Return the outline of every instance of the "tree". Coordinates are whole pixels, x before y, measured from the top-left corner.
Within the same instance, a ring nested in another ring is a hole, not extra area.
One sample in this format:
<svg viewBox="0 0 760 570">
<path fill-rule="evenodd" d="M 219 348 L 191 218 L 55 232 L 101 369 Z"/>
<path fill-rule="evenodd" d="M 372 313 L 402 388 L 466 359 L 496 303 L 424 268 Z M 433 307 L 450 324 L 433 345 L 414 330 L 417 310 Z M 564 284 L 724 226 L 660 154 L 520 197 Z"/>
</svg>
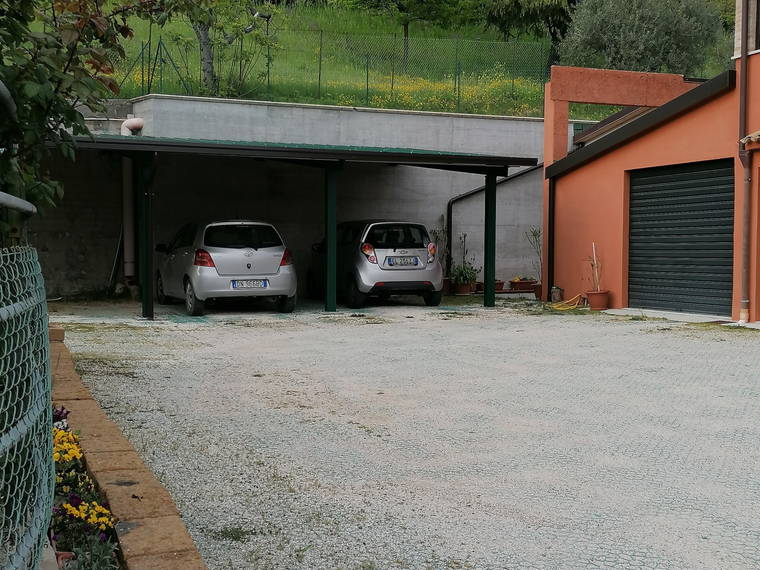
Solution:
<svg viewBox="0 0 760 570">
<path fill-rule="evenodd" d="M 354 7 L 368 9 L 389 14 L 402 26 L 403 34 L 403 68 L 407 67 L 409 51 L 409 25 L 416 21 L 435 22 L 441 24 L 445 27 L 450 27 L 458 8 L 462 8 L 455 1 L 447 0 L 353 0 L 346 4 Z"/>
<path fill-rule="evenodd" d="M 75 153 L 74 135 L 88 134 L 83 115 L 77 110 L 80 104 L 98 111 L 109 91 L 118 93 L 118 85 L 112 76 L 115 62 L 125 56 L 120 41 L 133 35 L 127 19 L 133 16 L 152 19 L 161 24 L 175 12 L 192 12 L 208 0 L 113 0 L 109 2 L 98 0 L 0 0 L 0 82 L 8 91 L 0 93 L 0 164 L 0 190 L 26 199 L 40 206 L 53 205 L 62 195 L 61 185 L 50 178 L 44 167 L 51 148 L 73 161 Z"/>
<path fill-rule="evenodd" d="M 498 30 L 506 40 L 515 35 L 525 33 L 542 36 L 548 32 L 553 45 L 557 45 L 565 34 L 571 21 L 571 13 L 578 0 L 478 0 L 474 10 L 487 25 Z"/>
<path fill-rule="evenodd" d="M 562 64 L 612 69 L 690 74 L 696 73 L 706 60 L 708 48 L 716 41 L 720 23 L 719 15 L 713 4 L 700 0 L 584 0 L 575 11 L 571 27 L 560 46 Z"/>
<path fill-rule="evenodd" d="M 279 10 L 271 2 L 261 5 L 252 0 L 217 0 L 202 9 L 195 10 L 191 15 L 190 22 L 198 42 L 204 88 L 209 95 L 238 95 L 242 89 L 244 80 L 260 53 L 265 51 L 268 67 L 271 63 L 271 52 L 276 46 L 275 36 L 270 33 L 270 20 L 274 19 Z M 215 64 L 218 54 L 230 46 L 236 46 L 230 55 L 231 70 L 237 66 L 237 74 L 230 74 L 223 88 L 220 76 L 220 71 Z M 246 46 L 244 37 L 251 37 L 253 41 Z"/>
</svg>

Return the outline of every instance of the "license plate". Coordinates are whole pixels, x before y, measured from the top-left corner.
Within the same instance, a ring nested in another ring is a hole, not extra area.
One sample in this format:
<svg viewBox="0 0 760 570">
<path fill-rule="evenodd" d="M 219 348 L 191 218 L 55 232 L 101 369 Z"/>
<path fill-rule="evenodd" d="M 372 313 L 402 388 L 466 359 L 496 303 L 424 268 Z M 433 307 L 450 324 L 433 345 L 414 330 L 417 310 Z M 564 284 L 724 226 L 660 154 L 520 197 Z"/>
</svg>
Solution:
<svg viewBox="0 0 760 570">
<path fill-rule="evenodd" d="M 231 286 L 233 289 L 252 288 L 267 288 L 267 280 L 231 280 Z"/>
<path fill-rule="evenodd" d="M 392 266 L 415 266 L 419 265 L 419 258 L 410 256 L 406 256 L 404 257 L 387 257 L 386 260 L 387 265 Z"/>
</svg>

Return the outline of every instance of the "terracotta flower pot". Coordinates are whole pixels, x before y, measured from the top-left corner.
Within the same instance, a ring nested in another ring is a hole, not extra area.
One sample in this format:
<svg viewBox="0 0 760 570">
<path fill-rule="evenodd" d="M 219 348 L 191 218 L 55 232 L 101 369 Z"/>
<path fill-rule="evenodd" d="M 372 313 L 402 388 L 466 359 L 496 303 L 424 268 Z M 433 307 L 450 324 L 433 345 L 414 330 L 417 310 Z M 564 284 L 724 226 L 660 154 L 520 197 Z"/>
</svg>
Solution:
<svg viewBox="0 0 760 570">
<path fill-rule="evenodd" d="M 449 294 L 450 294 L 451 290 L 451 282 L 450 278 L 446 277 L 443 280 L 443 287 L 442 291 L 444 295 Z"/>
<path fill-rule="evenodd" d="M 535 283 L 533 289 L 535 297 L 538 301 L 542 299 L 542 287 L 541 283 Z"/>
<path fill-rule="evenodd" d="M 475 284 L 475 292 L 483 292 L 484 290 L 484 283 L 479 281 L 478 280 Z"/>
<path fill-rule="evenodd" d="M 609 305 L 609 290 L 602 290 L 600 291 L 588 291 L 585 293 L 588 299 L 590 309 L 594 311 L 604 310 L 608 309 Z"/>
<path fill-rule="evenodd" d="M 495 283 L 495 290 L 498 291 L 503 291 L 504 287 L 504 281 L 502 280 L 496 280 Z"/>
<path fill-rule="evenodd" d="M 532 291 L 537 280 L 510 280 L 510 286 L 511 290 L 516 291 Z"/>
<path fill-rule="evenodd" d="M 67 562 L 74 559 L 76 555 L 72 552 L 66 551 L 55 551 L 56 563 L 59 568 L 63 568 Z"/>
<path fill-rule="evenodd" d="M 454 284 L 454 290 L 456 295 L 469 295 L 472 291 L 472 284 L 468 283 L 462 284 Z"/>
</svg>

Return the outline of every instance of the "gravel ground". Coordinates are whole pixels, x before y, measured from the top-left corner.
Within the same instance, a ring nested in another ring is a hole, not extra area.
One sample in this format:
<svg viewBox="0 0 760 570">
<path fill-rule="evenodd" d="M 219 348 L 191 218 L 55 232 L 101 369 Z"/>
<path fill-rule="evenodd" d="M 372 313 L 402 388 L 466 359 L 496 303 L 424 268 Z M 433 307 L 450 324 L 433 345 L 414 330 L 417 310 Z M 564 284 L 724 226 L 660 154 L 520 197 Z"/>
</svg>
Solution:
<svg viewBox="0 0 760 570">
<path fill-rule="evenodd" d="M 66 342 L 76 356 L 84 381 L 172 494 L 209 568 L 504 568 L 623 567 L 756 568 L 760 566 L 760 333 L 751 330 L 602 315 L 550 314 L 513 304 L 492 310 L 463 306 L 430 309 L 417 305 L 392 305 L 326 315 L 313 308 L 282 316 L 261 309 L 245 312 L 230 308 L 196 321 L 185 318 L 175 306 L 151 324 L 128 318 L 133 305 L 56 306 L 51 320 L 67 323 Z"/>
</svg>

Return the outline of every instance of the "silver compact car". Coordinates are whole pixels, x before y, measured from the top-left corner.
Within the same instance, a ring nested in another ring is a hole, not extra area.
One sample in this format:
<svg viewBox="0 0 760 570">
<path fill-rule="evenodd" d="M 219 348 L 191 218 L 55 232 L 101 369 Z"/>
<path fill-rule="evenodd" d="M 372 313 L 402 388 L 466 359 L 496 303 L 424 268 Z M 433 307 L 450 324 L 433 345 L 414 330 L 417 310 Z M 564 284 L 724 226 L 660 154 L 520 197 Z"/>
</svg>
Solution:
<svg viewBox="0 0 760 570">
<path fill-rule="evenodd" d="M 188 314 L 196 316 L 204 314 L 205 302 L 211 299 L 257 297 L 271 297 L 275 299 L 279 311 L 288 313 L 293 311 L 296 303 L 297 279 L 291 253 L 278 232 L 271 224 L 253 221 L 223 221 L 205 224 L 188 224 L 180 229 L 168 245 L 160 244 L 155 247 L 160 256 L 157 265 L 156 285 L 157 299 L 160 304 L 167 304 L 174 298 L 184 299 Z"/>
<path fill-rule="evenodd" d="M 345 222 L 338 225 L 337 237 L 338 253 L 338 290 L 350 308 L 361 308 L 369 296 L 388 297 L 392 295 L 421 295 L 428 306 L 438 306 L 442 300 L 443 272 L 436 245 L 431 241 L 424 225 L 417 223 L 374 220 Z M 316 295 L 323 293 L 324 273 L 324 241 L 311 247 L 316 255 L 308 276 L 309 289 Z"/>
</svg>

